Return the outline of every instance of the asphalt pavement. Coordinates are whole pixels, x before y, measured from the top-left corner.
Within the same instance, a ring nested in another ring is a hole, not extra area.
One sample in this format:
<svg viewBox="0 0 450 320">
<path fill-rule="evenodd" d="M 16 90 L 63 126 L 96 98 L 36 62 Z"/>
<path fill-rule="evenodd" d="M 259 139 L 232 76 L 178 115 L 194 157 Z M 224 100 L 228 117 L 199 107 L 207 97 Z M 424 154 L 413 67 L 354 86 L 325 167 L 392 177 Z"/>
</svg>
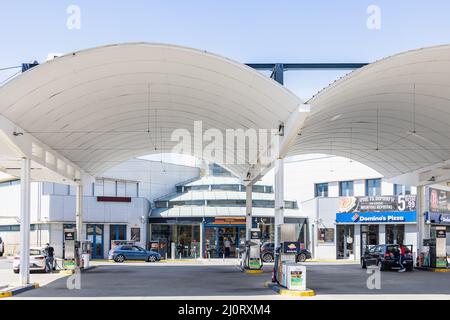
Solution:
<svg viewBox="0 0 450 320">
<path fill-rule="evenodd" d="M 160 263 L 145 263 L 141 264 L 105 264 L 81 274 L 80 289 L 68 290 L 67 285 L 67 278 L 60 278 L 50 283 L 44 287 L 21 294 L 17 297 L 51 297 L 55 298 L 74 297 L 96 297 L 100 298 L 115 297 L 165 297 L 169 298 L 194 297 L 249 297 L 267 299 L 274 295 L 273 291 L 264 287 L 264 283 L 271 279 L 271 266 L 264 266 L 265 273 L 257 275 L 251 275 L 240 272 L 236 266 L 228 265 L 179 265 Z M 325 295 L 386 295 L 390 294 L 401 295 L 421 294 L 446 295 L 450 298 L 450 273 L 436 273 L 416 270 L 412 272 L 399 273 L 395 271 L 389 271 L 381 272 L 381 290 L 369 290 L 366 284 L 369 274 L 358 265 L 334 265 L 307 265 L 307 286 L 315 290 L 318 296 Z"/>
</svg>

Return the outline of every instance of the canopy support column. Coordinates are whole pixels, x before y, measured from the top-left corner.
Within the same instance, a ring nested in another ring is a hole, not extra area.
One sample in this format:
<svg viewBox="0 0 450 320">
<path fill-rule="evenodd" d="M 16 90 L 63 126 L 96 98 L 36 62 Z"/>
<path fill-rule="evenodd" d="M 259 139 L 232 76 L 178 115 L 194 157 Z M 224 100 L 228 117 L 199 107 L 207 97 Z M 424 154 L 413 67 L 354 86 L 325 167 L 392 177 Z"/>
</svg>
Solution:
<svg viewBox="0 0 450 320">
<path fill-rule="evenodd" d="M 29 261 L 30 245 L 30 158 L 23 158 L 21 165 L 21 194 L 20 217 L 20 240 L 21 238 L 20 247 L 20 281 L 21 285 L 26 285 L 30 283 Z"/>
<path fill-rule="evenodd" d="M 76 186 L 76 240 L 78 241 L 82 241 L 83 239 L 82 228 L 83 230 L 83 186 L 81 182 Z M 81 259 L 78 259 L 79 263 L 81 263 Z M 79 252 L 81 255 L 81 247 Z"/>
<path fill-rule="evenodd" d="M 425 216 L 426 206 L 426 197 L 425 193 L 426 187 L 420 184 L 417 188 L 417 201 L 416 205 L 417 225 L 417 256 L 419 256 L 422 251 L 423 239 L 428 238 L 426 235 L 426 220 Z"/>
<path fill-rule="evenodd" d="M 275 177 L 274 182 L 275 182 L 274 186 L 275 196 L 275 215 L 274 228 L 275 226 L 274 235 L 274 240 L 275 248 L 279 247 L 280 243 L 280 234 L 281 226 L 284 222 L 284 160 L 285 159 L 281 158 L 276 160 L 275 165 Z"/>
<path fill-rule="evenodd" d="M 252 226 L 252 185 L 250 185 L 252 184 L 246 185 L 246 241 L 250 241 L 251 230 Z"/>
</svg>

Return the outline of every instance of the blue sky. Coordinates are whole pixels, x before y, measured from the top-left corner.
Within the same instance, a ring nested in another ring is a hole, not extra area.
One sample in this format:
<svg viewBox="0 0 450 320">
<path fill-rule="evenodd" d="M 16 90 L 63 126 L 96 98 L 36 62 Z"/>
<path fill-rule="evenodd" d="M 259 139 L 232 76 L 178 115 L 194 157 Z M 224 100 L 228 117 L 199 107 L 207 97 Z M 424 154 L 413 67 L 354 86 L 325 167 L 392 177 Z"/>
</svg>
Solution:
<svg viewBox="0 0 450 320">
<path fill-rule="evenodd" d="M 389 55 L 412 49 L 434 45 L 450 43 L 450 2 L 446 0 L 415 1 L 411 0 L 348 0 L 342 1 L 320 0 L 310 1 L 226 0 L 157 0 L 137 1 L 73 0 L 69 1 L 55 0 L 28 1 L 20 0 L 10 1 L 2 0 L 0 4 L 0 68 L 32 60 L 44 61 L 49 52 L 68 52 L 110 43 L 139 41 L 172 43 L 207 50 L 243 62 L 371 62 Z M 286 85 L 305 99 L 342 74 L 338 72 L 289 72 L 286 76 Z M 78 5 L 81 10 L 81 30 L 69 30 L 66 26 L 68 5 Z M 366 11 L 369 5 L 377 5 L 381 10 L 381 30 L 369 30 L 365 24 L 369 16 Z M 11 73 L 0 72 L 0 80 Z"/>
</svg>

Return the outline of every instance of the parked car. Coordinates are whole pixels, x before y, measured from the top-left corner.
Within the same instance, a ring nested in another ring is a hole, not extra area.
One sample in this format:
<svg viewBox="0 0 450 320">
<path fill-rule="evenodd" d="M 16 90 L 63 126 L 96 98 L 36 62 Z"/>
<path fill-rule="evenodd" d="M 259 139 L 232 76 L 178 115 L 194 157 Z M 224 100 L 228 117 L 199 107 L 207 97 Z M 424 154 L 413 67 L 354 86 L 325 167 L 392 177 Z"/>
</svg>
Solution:
<svg viewBox="0 0 450 320">
<path fill-rule="evenodd" d="M 149 262 L 155 262 L 161 260 L 161 255 L 157 252 L 149 250 L 146 250 L 138 246 L 122 245 L 120 245 L 111 250 L 110 249 L 108 256 L 109 260 L 112 260 L 119 263 L 123 262 L 126 260 L 141 260 Z"/>
<path fill-rule="evenodd" d="M 265 262 L 272 262 L 274 259 L 274 243 L 272 242 L 266 242 L 261 245 L 261 259 Z M 299 252 L 296 256 L 296 261 L 299 262 L 303 262 L 307 260 L 307 259 L 311 259 L 311 253 L 309 250 L 305 249 L 301 249 L 300 254 Z"/>
<path fill-rule="evenodd" d="M 30 254 L 29 261 L 30 271 L 35 271 L 46 272 L 46 266 L 44 248 L 30 248 Z M 14 273 L 19 273 L 20 269 L 20 254 L 18 254 L 14 256 L 13 263 L 13 269 Z"/>
<path fill-rule="evenodd" d="M 1 258 L 4 254 L 4 248 L 5 250 L 4 246 L 4 243 L 1 237 L 0 238 L 0 256 Z"/>
<path fill-rule="evenodd" d="M 361 258 L 361 264 L 362 268 L 366 268 L 368 266 L 378 266 L 380 270 L 399 269 L 401 268 L 399 261 L 400 257 L 400 252 L 399 245 L 395 244 L 383 244 L 381 245 L 376 245 L 369 248 L 366 248 L 365 252 Z M 402 257 L 402 263 L 406 270 L 411 271 L 413 270 L 413 266 L 412 245 L 404 245 L 405 249 L 405 253 Z"/>
</svg>

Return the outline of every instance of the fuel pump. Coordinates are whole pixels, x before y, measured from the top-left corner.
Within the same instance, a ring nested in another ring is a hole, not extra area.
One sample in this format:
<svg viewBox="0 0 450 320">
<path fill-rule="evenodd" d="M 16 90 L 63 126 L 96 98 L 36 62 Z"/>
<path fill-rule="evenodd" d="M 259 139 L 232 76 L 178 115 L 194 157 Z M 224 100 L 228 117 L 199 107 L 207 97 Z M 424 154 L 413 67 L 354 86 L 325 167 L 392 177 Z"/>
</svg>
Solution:
<svg viewBox="0 0 450 320">
<path fill-rule="evenodd" d="M 276 250 L 275 261 L 272 282 L 278 283 L 278 284 L 291 290 L 302 291 L 306 290 L 306 267 L 297 263 L 296 257 L 300 252 L 300 242 L 297 241 L 297 233 L 295 224 L 284 224 L 280 226 L 280 246 L 274 250 Z"/>
<path fill-rule="evenodd" d="M 73 269 L 78 265 L 77 262 L 79 243 L 75 240 L 75 236 L 74 231 L 70 230 L 64 232 L 64 251 L 63 258 L 64 256 L 63 264 L 63 268 L 66 269 Z"/>
<path fill-rule="evenodd" d="M 260 270 L 263 265 L 261 257 L 261 232 L 259 228 L 252 228 L 250 231 L 250 240 L 245 243 L 245 249 L 243 257 L 244 269 L 253 270 Z"/>
<path fill-rule="evenodd" d="M 86 241 L 81 241 L 81 265 L 79 265 L 83 268 L 88 268 L 90 265 L 90 261 L 92 249 L 92 245 L 91 241 L 85 240 Z"/>
<path fill-rule="evenodd" d="M 65 252 L 64 257 L 63 268 L 66 269 L 75 269 L 78 265 L 79 267 L 79 248 L 80 244 L 79 241 L 71 240 L 66 240 L 64 244 Z"/>
</svg>

